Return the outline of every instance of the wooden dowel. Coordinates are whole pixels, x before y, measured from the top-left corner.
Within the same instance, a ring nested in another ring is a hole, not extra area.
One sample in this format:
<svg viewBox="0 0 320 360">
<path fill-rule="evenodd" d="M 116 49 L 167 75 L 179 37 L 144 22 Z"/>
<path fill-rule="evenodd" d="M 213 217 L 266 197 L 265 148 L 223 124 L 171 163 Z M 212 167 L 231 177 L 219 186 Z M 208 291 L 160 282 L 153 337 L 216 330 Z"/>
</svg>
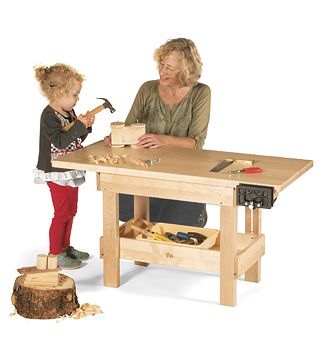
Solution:
<svg viewBox="0 0 320 360">
<path fill-rule="evenodd" d="M 40 255 L 37 255 L 37 269 L 39 269 L 43 270 L 47 269 L 47 255 L 42 254 L 38 254 Z"/>
<path fill-rule="evenodd" d="M 57 267 L 57 256 L 55 255 L 49 255 L 48 258 L 48 269 L 53 270 L 55 270 Z"/>
</svg>

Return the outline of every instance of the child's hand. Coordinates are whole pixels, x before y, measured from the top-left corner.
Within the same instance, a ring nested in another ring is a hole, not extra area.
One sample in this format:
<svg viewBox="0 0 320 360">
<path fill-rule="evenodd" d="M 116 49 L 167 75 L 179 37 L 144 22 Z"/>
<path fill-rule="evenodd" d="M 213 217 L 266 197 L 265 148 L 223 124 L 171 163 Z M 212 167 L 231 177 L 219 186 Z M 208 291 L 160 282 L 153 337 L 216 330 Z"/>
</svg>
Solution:
<svg viewBox="0 0 320 360">
<path fill-rule="evenodd" d="M 93 115 L 94 116 L 89 116 L 85 115 L 86 120 L 87 118 L 88 127 L 92 127 L 93 124 L 95 120 L 95 116 Z"/>
<path fill-rule="evenodd" d="M 87 128 L 92 126 L 95 120 L 95 116 L 88 116 L 88 117 L 85 115 L 79 115 L 78 118 L 78 120 L 82 122 L 85 126 Z"/>
</svg>

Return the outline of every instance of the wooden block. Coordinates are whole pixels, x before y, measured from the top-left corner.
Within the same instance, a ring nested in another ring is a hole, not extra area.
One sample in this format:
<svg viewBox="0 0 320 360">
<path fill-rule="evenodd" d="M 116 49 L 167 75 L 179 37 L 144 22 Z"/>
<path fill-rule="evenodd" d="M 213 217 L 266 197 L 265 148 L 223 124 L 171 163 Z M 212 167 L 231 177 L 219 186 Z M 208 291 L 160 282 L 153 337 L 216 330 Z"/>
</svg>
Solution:
<svg viewBox="0 0 320 360">
<path fill-rule="evenodd" d="M 59 273 L 59 271 L 55 270 L 57 271 L 52 270 L 54 271 L 36 272 L 26 273 L 26 279 L 48 279 L 57 277 Z"/>
<path fill-rule="evenodd" d="M 112 145 L 133 145 L 137 143 L 138 141 L 137 139 L 141 136 L 145 134 L 145 124 L 141 123 L 137 123 L 133 124 L 130 126 L 124 126 L 124 123 L 112 123 L 111 126 L 111 135 Z"/>
<path fill-rule="evenodd" d="M 24 284 L 25 286 L 36 287 L 55 287 L 59 285 L 59 280 L 57 277 L 56 279 L 48 280 L 30 280 L 26 279 L 24 280 Z"/>
<path fill-rule="evenodd" d="M 54 269 L 37 269 L 37 267 L 35 266 L 32 266 L 28 267 L 23 267 L 16 270 L 21 274 L 36 273 L 50 273 L 58 271 L 62 270 L 60 269 L 62 268 L 58 267 L 57 268 L 53 270 Z"/>
<path fill-rule="evenodd" d="M 38 254 L 40 255 L 37 255 L 37 269 L 39 269 L 43 270 L 47 269 L 47 255 L 42 254 Z"/>
<path fill-rule="evenodd" d="M 34 271 L 25 273 L 24 284 L 26 286 L 38 286 L 53 287 L 58 286 L 59 282 L 59 271 L 57 270 L 41 270 L 37 269 L 37 271 Z"/>
</svg>

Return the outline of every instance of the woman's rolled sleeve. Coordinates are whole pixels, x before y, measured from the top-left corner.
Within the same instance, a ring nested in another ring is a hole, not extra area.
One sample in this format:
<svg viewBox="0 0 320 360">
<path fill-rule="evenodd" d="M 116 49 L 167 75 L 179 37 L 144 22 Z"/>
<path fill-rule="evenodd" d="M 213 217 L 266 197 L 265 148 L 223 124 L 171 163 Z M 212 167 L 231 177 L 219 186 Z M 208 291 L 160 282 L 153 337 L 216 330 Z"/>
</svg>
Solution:
<svg viewBox="0 0 320 360">
<path fill-rule="evenodd" d="M 207 133 L 210 115 L 211 93 L 210 89 L 207 85 L 203 85 L 203 89 L 199 92 L 197 97 L 194 100 L 192 112 L 192 121 L 189 128 L 188 136 L 194 138 L 196 142 L 195 148 L 201 149 L 203 147 Z"/>
</svg>

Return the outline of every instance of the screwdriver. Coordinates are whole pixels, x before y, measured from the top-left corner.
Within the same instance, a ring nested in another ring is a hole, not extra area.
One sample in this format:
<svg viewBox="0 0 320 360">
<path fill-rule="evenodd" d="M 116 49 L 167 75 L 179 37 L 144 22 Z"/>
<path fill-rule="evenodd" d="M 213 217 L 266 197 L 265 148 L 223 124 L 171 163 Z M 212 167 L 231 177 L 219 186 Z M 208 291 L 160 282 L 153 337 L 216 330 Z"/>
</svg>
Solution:
<svg viewBox="0 0 320 360">
<path fill-rule="evenodd" d="M 229 173 L 234 174 L 242 173 L 249 174 L 259 173 L 263 172 L 263 169 L 259 167 L 247 167 L 249 168 L 245 168 L 236 170 L 229 171 Z"/>
</svg>

